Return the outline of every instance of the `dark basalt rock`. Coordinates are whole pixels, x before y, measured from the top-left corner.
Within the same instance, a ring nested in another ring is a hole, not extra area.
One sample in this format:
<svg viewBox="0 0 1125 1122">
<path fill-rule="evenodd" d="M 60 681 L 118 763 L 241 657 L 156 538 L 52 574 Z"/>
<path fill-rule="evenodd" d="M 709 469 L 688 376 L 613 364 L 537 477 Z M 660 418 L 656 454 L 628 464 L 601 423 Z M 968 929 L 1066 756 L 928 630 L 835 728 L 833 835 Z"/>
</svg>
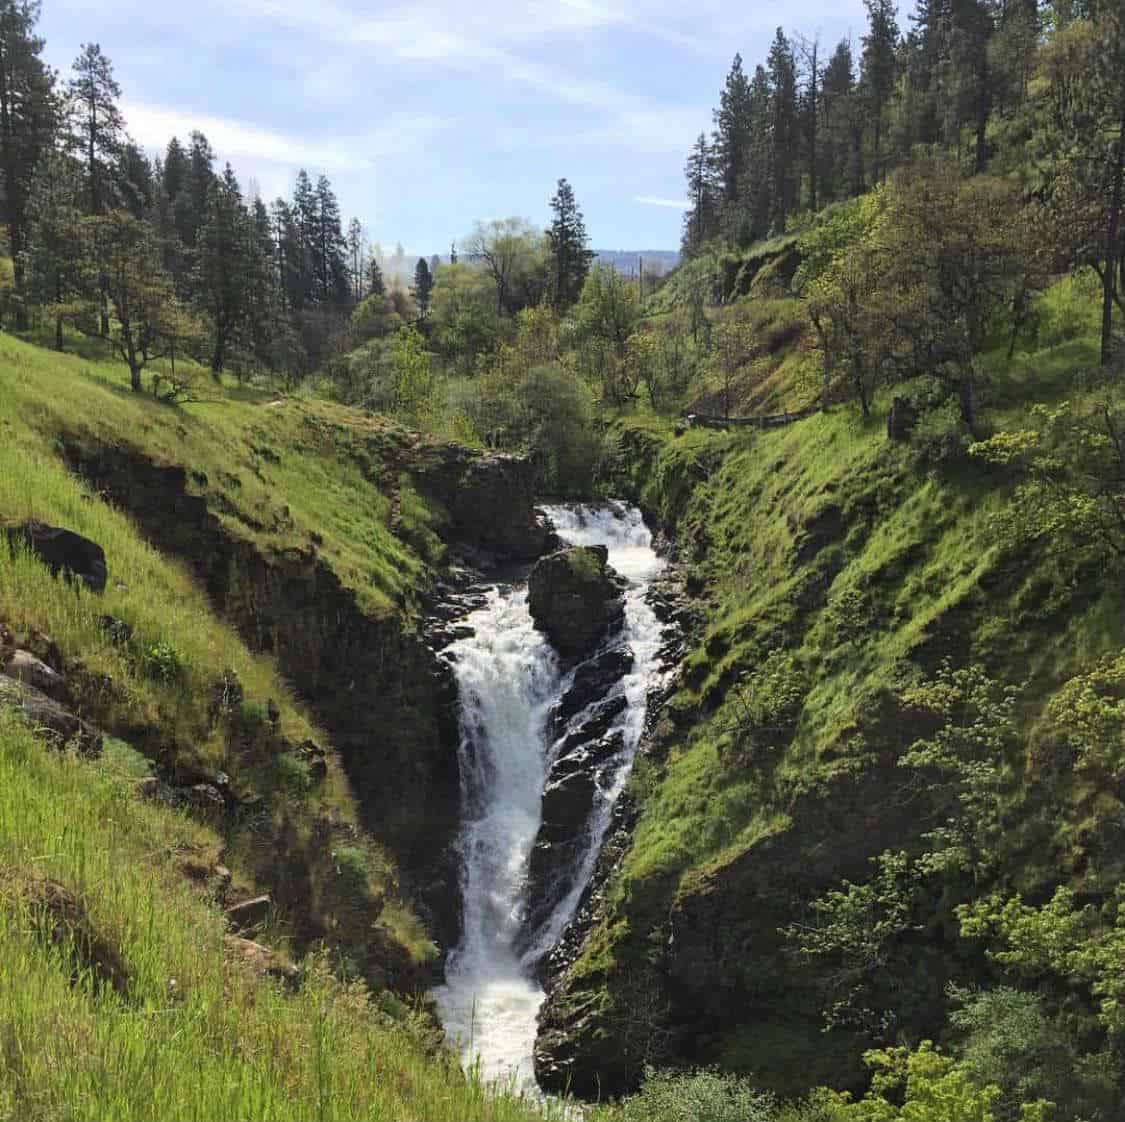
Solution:
<svg viewBox="0 0 1125 1122">
<path fill-rule="evenodd" d="M 887 427 L 888 439 L 897 442 L 906 442 L 909 438 L 919 419 L 919 410 L 907 399 L 896 396 L 893 400 L 888 416 Z"/>
<path fill-rule="evenodd" d="M 566 548 L 539 560 L 531 573 L 529 581 L 529 609 L 536 626 L 546 633 L 552 644 L 565 659 L 589 656 L 610 633 L 620 628 L 624 618 L 624 598 L 620 581 L 607 565 L 608 551 L 604 546 Z"/>
<path fill-rule="evenodd" d="M 582 663 L 575 669 L 571 686 L 556 705 L 552 715 L 556 730 L 560 733 L 573 717 L 607 694 L 614 684 L 631 671 L 635 660 L 632 650 L 628 646 L 622 645 L 610 649 Z"/>
<path fill-rule="evenodd" d="M 6 656 L 0 655 L 0 667 L 4 674 L 38 690 L 55 701 L 65 705 L 70 699 L 66 680 L 60 673 L 26 650 L 17 649 L 9 652 Z"/>
<path fill-rule="evenodd" d="M 0 675 L 0 704 L 8 704 L 21 708 L 28 722 L 50 743 L 60 749 L 74 742 L 83 756 L 99 757 L 103 747 L 103 734 L 34 686 L 6 675 Z"/>
<path fill-rule="evenodd" d="M 6 529 L 9 543 L 26 545 L 56 576 L 61 574 L 68 579 L 77 580 L 94 592 L 103 592 L 107 578 L 107 566 L 104 551 L 98 544 L 70 530 L 35 521 L 31 521 Z"/>
</svg>

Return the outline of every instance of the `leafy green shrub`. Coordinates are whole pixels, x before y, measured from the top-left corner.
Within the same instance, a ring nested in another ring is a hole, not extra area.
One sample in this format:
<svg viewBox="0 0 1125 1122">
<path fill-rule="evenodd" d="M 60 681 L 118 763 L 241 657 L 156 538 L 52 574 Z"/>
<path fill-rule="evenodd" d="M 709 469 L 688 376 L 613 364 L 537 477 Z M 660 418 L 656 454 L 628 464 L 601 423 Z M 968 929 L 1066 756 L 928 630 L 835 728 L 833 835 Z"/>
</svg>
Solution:
<svg viewBox="0 0 1125 1122">
<path fill-rule="evenodd" d="M 257 733 L 265 727 L 268 721 L 268 714 L 266 706 L 260 703 L 244 699 L 239 708 L 239 722 L 248 733 Z"/>
<path fill-rule="evenodd" d="M 367 856 L 364 850 L 357 846 L 344 846 L 334 850 L 332 855 L 339 888 L 347 895 L 363 895 L 367 893 L 369 872 Z"/>
<path fill-rule="evenodd" d="M 275 768 L 278 784 L 283 789 L 291 795 L 299 797 L 307 793 L 312 785 L 311 775 L 308 763 L 304 760 L 289 753 L 282 753 L 276 757 Z"/>
<path fill-rule="evenodd" d="M 181 653 L 177 647 L 170 642 L 162 640 L 151 644 L 144 648 L 141 655 L 141 665 L 144 674 L 151 679 L 166 684 L 172 684 L 181 680 L 185 669 Z"/>
<path fill-rule="evenodd" d="M 744 1079 L 708 1071 L 685 1074 L 670 1072 L 650 1071 L 640 1091 L 608 1114 L 606 1122 L 776 1122 L 777 1106 L 772 1098 L 757 1091 Z"/>
<path fill-rule="evenodd" d="M 1101 282 L 1092 270 L 1085 269 L 1064 278 L 1043 292 L 1035 302 L 1033 317 L 1035 339 L 1040 348 L 1048 348 L 1098 332 L 1100 324 Z"/>
<path fill-rule="evenodd" d="M 1065 747 L 1083 769 L 1119 780 L 1125 775 L 1125 650 L 1116 655 L 1104 658 L 1091 671 L 1071 679 L 1052 698 L 1047 707 L 1047 718 L 1053 737 Z"/>
</svg>

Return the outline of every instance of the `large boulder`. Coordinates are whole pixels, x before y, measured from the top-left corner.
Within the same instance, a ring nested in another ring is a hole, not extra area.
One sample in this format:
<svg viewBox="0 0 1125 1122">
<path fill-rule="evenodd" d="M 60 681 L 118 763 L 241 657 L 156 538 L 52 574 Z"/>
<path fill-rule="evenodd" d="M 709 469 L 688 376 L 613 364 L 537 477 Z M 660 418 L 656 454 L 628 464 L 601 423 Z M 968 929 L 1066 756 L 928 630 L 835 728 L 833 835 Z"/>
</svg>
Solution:
<svg viewBox="0 0 1125 1122">
<path fill-rule="evenodd" d="M 529 609 L 536 626 L 546 634 L 557 651 L 567 659 L 590 655 L 607 635 L 621 626 L 624 616 L 624 597 L 620 581 L 607 564 L 608 552 L 605 546 L 568 547 L 539 560 L 532 571 L 529 583 Z"/>
<path fill-rule="evenodd" d="M 7 527 L 6 533 L 10 543 L 26 545 L 56 576 L 62 573 L 67 579 L 79 581 L 92 591 L 99 592 L 104 590 L 107 578 L 107 566 L 104 552 L 98 544 L 70 530 L 34 521 Z"/>
</svg>

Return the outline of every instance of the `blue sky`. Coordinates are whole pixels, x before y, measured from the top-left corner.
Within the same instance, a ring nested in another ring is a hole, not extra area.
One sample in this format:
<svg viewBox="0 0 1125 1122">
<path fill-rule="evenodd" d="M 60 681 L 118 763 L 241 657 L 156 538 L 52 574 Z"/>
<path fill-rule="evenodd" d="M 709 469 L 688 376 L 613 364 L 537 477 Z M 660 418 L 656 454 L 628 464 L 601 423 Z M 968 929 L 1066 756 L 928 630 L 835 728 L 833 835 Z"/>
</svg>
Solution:
<svg viewBox="0 0 1125 1122">
<path fill-rule="evenodd" d="M 679 241 L 684 159 L 696 134 L 710 125 L 710 113 L 735 50 L 751 65 L 763 58 L 777 26 L 820 36 L 828 46 L 849 32 L 857 43 L 865 22 L 862 0 L 542 0 L 513 4 L 497 0 L 428 0 L 406 5 L 340 0 L 103 0 L 44 0 L 41 28 L 49 61 L 66 75 L 82 41 L 98 41 L 115 65 L 131 134 L 148 149 L 161 150 L 169 137 L 202 128 L 222 161 L 230 160 L 244 184 L 255 179 L 266 198 L 288 193 L 297 167 L 329 174 L 346 215 L 358 215 L 372 239 L 389 249 L 399 240 L 412 253 L 442 252 L 469 232 L 475 219 L 518 215 L 544 225 L 556 179 L 571 179 L 596 248 L 675 248 Z"/>
</svg>

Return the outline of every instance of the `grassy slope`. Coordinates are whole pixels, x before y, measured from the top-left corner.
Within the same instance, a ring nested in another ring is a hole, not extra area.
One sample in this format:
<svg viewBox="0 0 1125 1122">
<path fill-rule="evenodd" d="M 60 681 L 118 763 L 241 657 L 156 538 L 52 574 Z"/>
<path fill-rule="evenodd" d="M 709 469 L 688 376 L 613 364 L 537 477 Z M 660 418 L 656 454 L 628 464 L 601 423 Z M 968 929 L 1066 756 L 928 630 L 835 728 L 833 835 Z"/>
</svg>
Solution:
<svg viewBox="0 0 1125 1122">
<path fill-rule="evenodd" d="M 528 1117 L 527 1108 L 506 1098 L 492 1102 L 433 1051 L 432 1034 L 388 993 L 373 1004 L 314 970 L 297 996 L 285 996 L 223 963 L 220 914 L 175 872 L 175 848 L 195 846 L 206 865 L 223 859 L 246 892 L 259 869 L 291 857 L 310 873 L 312 899 L 303 902 L 344 951 L 349 922 L 389 947 L 394 962 L 423 965 L 435 952 L 423 927 L 397 895 L 398 874 L 390 855 L 353 828 L 360 816 L 344 771 L 330 750 L 328 778 L 313 785 L 290 749 L 308 736 L 331 748 L 269 658 L 251 653 L 181 564 L 152 549 L 132 522 L 65 469 L 63 438 L 135 447 L 154 462 L 182 464 L 197 473 L 192 483 L 233 534 L 267 551 L 309 547 L 309 540 L 374 617 L 407 608 L 440 547 L 428 524 L 440 515 L 415 497 L 397 469 L 415 439 L 402 430 L 331 406 L 206 385 L 207 401 L 175 407 L 129 393 L 117 365 L 53 354 L 0 336 L 0 520 L 35 518 L 69 527 L 101 543 L 109 559 L 110 585 L 98 596 L 54 579 L 32 557 L 0 547 L 0 620 L 24 643 L 45 632 L 58 646 L 80 710 L 115 736 L 99 764 L 49 754 L 9 713 L 0 719 L 0 1118 L 150 1118 L 156 1101 L 167 1118 L 512 1119 Z M 176 744 L 177 765 L 229 770 L 235 790 L 265 799 L 261 812 L 235 820 L 223 837 L 171 810 L 142 805 L 131 794 L 149 764 L 122 741 L 153 751 Z M 94 928 L 116 948 L 132 978 L 127 1001 L 71 976 L 70 967 L 36 935 L 34 887 L 46 877 L 84 900 Z M 216 682 L 230 667 L 245 690 L 246 704 L 217 719 L 208 713 Z M 348 839 L 347 853 L 320 854 L 310 840 L 325 822 Z M 116 644 L 98 620 L 107 613 L 129 624 L 133 637 Z M 366 878 L 343 894 L 335 884 L 345 859 Z M 269 924 L 268 938 L 287 944 L 292 918 L 281 912 Z M 267 698 L 281 710 L 277 735 L 261 722 Z"/>
<path fill-rule="evenodd" d="M 1022 719 L 1029 736 L 1051 693 L 1102 655 L 1125 646 L 1125 604 L 1121 587 L 1094 569 L 1032 551 L 1011 555 L 999 546 L 995 520 L 1008 506 L 1010 481 L 977 467 L 924 463 L 916 448 L 888 442 L 882 412 L 865 424 L 853 407 L 841 408 L 770 433 L 673 432 L 659 419 L 624 420 L 617 429 L 621 485 L 675 532 L 690 584 L 701 591 L 704 619 L 658 739 L 667 758 L 638 767 L 632 786 L 643 809 L 629 851 L 610 884 L 610 907 L 587 942 L 571 978 L 609 986 L 595 1002 L 612 1037 L 639 976 L 652 966 L 692 985 L 693 965 L 667 956 L 671 930 L 682 940 L 693 916 L 705 915 L 700 944 L 678 954 L 715 954 L 722 966 L 710 982 L 731 990 L 686 1055 L 748 1071 L 786 1093 L 844 1076 L 855 1046 L 787 1025 L 786 1002 L 802 1003 L 795 991 L 770 997 L 770 970 L 781 970 L 776 926 L 795 918 L 785 885 L 769 885 L 769 868 L 831 875 L 837 849 L 863 845 L 865 815 L 873 836 L 885 808 L 864 804 L 860 777 L 873 774 L 888 731 L 878 725 L 884 691 L 931 672 L 946 658 L 979 662 L 1004 681 L 1028 682 Z M 1097 363 L 1093 340 L 1079 340 L 1007 365 L 992 356 L 991 423 L 1017 428 L 1030 400 L 1054 401 L 1066 393 L 1074 371 Z M 1015 882 L 1034 890 L 1063 868 L 1082 867 L 1081 826 L 1090 814 L 1113 816 L 1121 803 L 1076 777 L 1066 798 L 1073 816 L 1036 852 L 1012 857 Z M 748 706 L 781 711 L 790 690 L 797 694 L 795 718 L 774 749 L 749 757 L 735 743 Z M 760 897 L 743 913 L 737 899 L 714 902 L 725 883 Z M 740 1001 L 760 1001 L 749 1022 L 740 1023 Z M 672 1017 L 692 1015 L 673 1000 Z"/>
<path fill-rule="evenodd" d="M 436 1058 L 424 1048 L 414 1016 L 386 1000 L 380 1009 L 357 983 L 344 988 L 316 958 L 306 963 L 303 985 L 293 996 L 224 957 L 221 916 L 176 872 L 174 850 L 217 845 L 216 835 L 174 812 L 140 803 L 133 797 L 131 777 L 108 762 L 92 763 L 48 751 L 9 711 L 0 711 L 0 1119 L 22 1122 L 45 1120 L 212 1122 L 217 1119 L 401 1122 L 510 1122 L 542 1116 L 512 1097 L 486 1095 L 476 1083 L 462 1079 L 452 1058 Z M 61 927 L 45 927 L 33 888 L 47 880 L 62 884 L 81 903 L 90 932 L 119 955 L 127 982 L 122 992 L 103 984 Z"/>
</svg>

